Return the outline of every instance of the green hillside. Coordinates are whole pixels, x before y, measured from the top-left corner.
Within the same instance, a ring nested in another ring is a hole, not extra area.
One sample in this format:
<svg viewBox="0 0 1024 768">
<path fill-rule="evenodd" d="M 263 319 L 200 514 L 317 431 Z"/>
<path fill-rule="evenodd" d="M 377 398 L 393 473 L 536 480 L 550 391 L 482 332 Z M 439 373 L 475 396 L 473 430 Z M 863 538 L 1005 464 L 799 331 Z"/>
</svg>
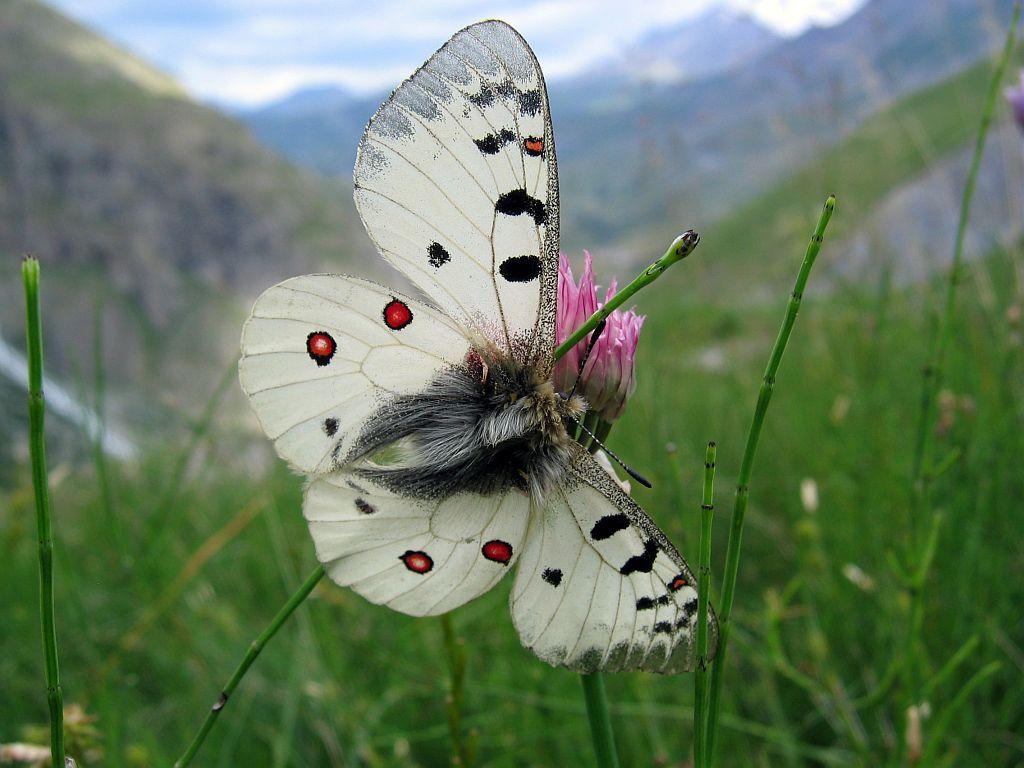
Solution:
<svg viewBox="0 0 1024 768">
<path fill-rule="evenodd" d="M 952 78 L 912 94 L 873 115 L 835 145 L 822 151 L 809 147 L 804 164 L 787 177 L 707 227 L 689 220 L 684 207 L 667 219 L 674 223 L 659 232 L 659 241 L 668 242 L 675 233 L 673 227 L 692 226 L 702 231 L 702 244 L 693 264 L 687 265 L 698 284 L 699 299 L 734 305 L 737 295 L 763 294 L 766 286 L 782 290 L 791 277 L 792 263 L 781 256 L 798 253 L 819 202 L 832 192 L 840 196 L 842 212 L 833 225 L 833 237 L 840 239 L 856 230 L 878 202 L 953 153 L 964 150 L 974 139 L 978 128 L 972 116 L 979 114 L 993 65 L 986 59 Z M 1008 109 L 1000 103 L 997 114 L 999 120 L 1007 119 Z M 949 249 L 937 256 L 937 269 L 948 257 Z"/>
</svg>

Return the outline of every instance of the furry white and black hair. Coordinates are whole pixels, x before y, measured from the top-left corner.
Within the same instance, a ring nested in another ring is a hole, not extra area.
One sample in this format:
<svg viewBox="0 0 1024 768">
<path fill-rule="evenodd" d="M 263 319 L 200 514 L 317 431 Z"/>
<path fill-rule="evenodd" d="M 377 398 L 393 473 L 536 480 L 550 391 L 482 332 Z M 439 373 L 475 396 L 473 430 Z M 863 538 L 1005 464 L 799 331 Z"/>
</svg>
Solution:
<svg viewBox="0 0 1024 768">
<path fill-rule="evenodd" d="M 472 352 L 468 363 L 444 370 L 420 393 L 396 397 L 373 414 L 354 445 L 352 459 L 356 473 L 404 495 L 426 498 L 442 498 L 462 491 L 489 495 L 515 487 L 527 493 L 538 503 L 563 476 L 571 461 L 570 447 L 578 418 L 588 407 L 582 396 L 558 394 L 542 366 L 525 364 L 492 347 Z"/>
</svg>

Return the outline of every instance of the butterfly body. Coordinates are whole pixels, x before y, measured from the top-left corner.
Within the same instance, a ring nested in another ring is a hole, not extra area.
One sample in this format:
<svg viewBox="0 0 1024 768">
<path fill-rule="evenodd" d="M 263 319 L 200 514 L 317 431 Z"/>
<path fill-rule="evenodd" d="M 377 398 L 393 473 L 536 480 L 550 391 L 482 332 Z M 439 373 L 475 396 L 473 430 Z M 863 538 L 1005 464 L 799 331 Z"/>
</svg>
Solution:
<svg viewBox="0 0 1024 768">
<path fill-rule="evenodd" d="M 358 464 L 357 474 L 374 480 L 397 492 L 416 497 L 438 499 L 463 491 L 485 495 L 505 492 L 513 488 L 530 494 L 535 503 L 541 503 L 552 486 L 563 478 L 571 460 L 569 427 L 586 411 L 586 403 L 580 396 L 567 397 L 558 393 L 541 367 L 522 363 L 492 346 L 483 351 L 472 349 L 465 364 L 442 370 L 422 392 L 401 396 L 382 406 L 369 421 L 356 443 L 354 460 L 370 459 Z M 396 445 L 386 464 L 372 462 L 373 455 Z"/>
<path fill-rule="evenodd" d="M 583 671 L 629 669 L 669 672 L 693 668 L 697 581 L 671 542 L 572 435 L 587 406 L 582 398 L 557 391 L 552 382 L 558 290 L 558 180 L 547 92 L 537 59 L 520 35 L 503 22 L 487 20 L 458 32 L 391 95 L 370 121 L 360 144 L 355 171 L 355 202 L 367 231 L 383 256 L 430 297 L 430 305 L 359 278 L 330 274 L 295 277 L 270 288 L 257 300 L 242 335 L 241 382 L 263 428 L 284 460 L 311 478 L 302 508 L 319 558 L 332 580 L 381 605 L 415 616 L 443 614 L 490 590 L 509 570 L 517 570 L 509 601 L 514 625 L 523 643 L 547 662 Z M 712 613 L 709 623 L 712 650 L 718 633 Z"/>
</svg>

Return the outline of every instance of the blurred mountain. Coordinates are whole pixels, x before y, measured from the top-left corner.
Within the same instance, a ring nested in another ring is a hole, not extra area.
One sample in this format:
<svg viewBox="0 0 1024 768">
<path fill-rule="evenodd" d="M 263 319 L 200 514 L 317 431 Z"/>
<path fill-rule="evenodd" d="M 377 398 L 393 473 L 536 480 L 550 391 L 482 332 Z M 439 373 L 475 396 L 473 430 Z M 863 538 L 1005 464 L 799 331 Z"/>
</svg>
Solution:
<svg viewBox="0 0 1024 768">
<path fill-rule="evenodd" d="M 775 45 L 782 39 L 746 14 L 726 9 L 713 9 L 694 18 L 648 33 L 615 55 L 568 81 L 551 85 L 553 101 L 581 97 L 586 105 L 603 105 L 620 93 L 631 94 L 636 88 L 695 80 L 729 71 Z M 301 89 L 266 106 L 238 113 L 257 137 L 289 158 L 326 174 L 347 177 L 351 174 L 357 145 L 367 121 L 386 96 L 386 92 L 360 97 L 338 86 L 315 86 Z"/>
<path fill-rule="evenodd" d="M 811 29 L 797 37 L 776 42 L 745 17 L 714 12 L 639 42 L 618 59 L 618 69 L 606 62 L 589 74 L 550 85 L 564 207 L 563 240 L 572 250 L 636 233 L 697 227 L 750 198 L 808 156 L 840 140 L 870 114 L 913 91 L 960 72 L 999 45 L 1014 0 L 936 0 L 913 4 L 900 0 L 871 0 L 838 26 Z M 303 97 L 301 111 L 274 106 L 244 116 L 255 134 L 290 158 L 329 174 L 348 179 L 362 127 L 384 95 L 362 100 L 335 94 L 318 108 Z"/>
<path fill-rule="evenodd" d="M 583 85 L 606 88 L 611 84 L 668 84 L 700 79 L 730 71 L 779 43 L 782 38 L 744 12 L 726 8 L 713 8 L 702 15 L 649 32 L 606 61 L 598 64 L 572 82 L 575 87 Z"/>
<path fill-rule="evenodd" d="M 15 260 L 25 250 L 38 254 L 43 264 L 47 357 L 51 371 L 83 374 L 91 368 L 93 314 L 104 336 L 109 383 L 149 381 L 166 392 L 180 386 L 182 395 L 223 370 L 237 345 L 238 320 L 259 291 L 284 276 L 345 264 L 360 247 L 360 228 L 345 183 L 328 183 L 306 170 L 299 170 L 255 140 L 242 123 L 190 101 L 171 79 L 35 0 L 4 0 L 0 7 L 0 249 L 9 254 L 0 290 L 0 322 L 7 340 L 21 346 L 22 304 Z"/>
<path fill-rule="evenodd" d="M 239 113 L 239 118 L 246 122 L 255 136 L 293 161 L 326 174 L 350 179 L 357 146 L 367 121 L 387 94 L 358 97 L 337 86 L 319 86 L 302 89 L 272 104 L 253 111 Z"/>
</svg>

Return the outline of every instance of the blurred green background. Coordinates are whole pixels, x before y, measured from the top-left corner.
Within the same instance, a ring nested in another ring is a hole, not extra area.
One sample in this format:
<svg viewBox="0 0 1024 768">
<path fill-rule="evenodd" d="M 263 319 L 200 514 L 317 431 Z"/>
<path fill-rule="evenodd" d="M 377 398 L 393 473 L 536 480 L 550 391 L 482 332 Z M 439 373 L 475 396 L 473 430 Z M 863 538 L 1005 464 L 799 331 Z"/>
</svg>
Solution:
<svg viewBox="0 0 1024 768">
<path fill-rule="evenodd" d="M 928 343 L 945 285 L 959 203 L 987 83 L 1010 16 L 1009 0 L 867 0 L 822 26 L 783 36 L 743 13 L 710 12 L 652 30 L 586 68 L 549 78 L 561 173 L 565 251 L 592 250 L 600 282 L 628 279 L 685 227 L 702 232 L 700 249 L 635 300 L 648 317 L 640 343 L 637 394 L 612 436 L 612 448 L 655 482 L 634 495 L 693 564 L 695 560 L 704 444 L 719 444 L 713 574 L 720 583 L 735 476 L 762 371 L 818 208 L 829 192 L 840 201 L 778 380 L 754 472 L 719 740 L 722 766 L 915 765 L 910 704 L 932 765 L 1024 765 L 1024 380 L 1022 376 L 1024 141 L 1001 97 L 979 178 L 952 341 L 937 409 L 929 467 L 932 506 L 941 516 L 933 566 L 920 587 L 922 701 L 911 701 L 899 675 L 914 592 L 900 573 L 910 533 L 912 445 Z M 30 0 L 0 0 L 0 381 L 0 743 L 45 742 L 46 715 L 38 621 L 35 524 L 27 459 L 20 254 L 31 250 L 42 259 L 44 336 L 50 405 L 47 427 L 55 513 L 58 634 L 72 753 L 86 766 L 168 766 L 181 753 L 247 645 L 316 563 L 300 511 L 302 481 L 276 460 L 243 401 L 234 373 L 240 324 L 257 293 L 283 277 L 326 268 L 400 282 L 374 254 L 351 203 L 351 160 L 364 122 L 387 91 L 355 93 L 319 85 L 262 104 L 199 101 L 162 70 L 52 8 Z M 440 766 L 452 761 L 444 703 L 449 674 L 440 622 L 406 618 L 324 582 L 269 646 L 237 692 L 194 764 L 206 766 Z M 477 737 L 479 766 L 589 765 L 592 751 L 577 675 L 547 667 L 520 648 L 508 615 L 506 582 L 453 615 L 468 656 L 463 723 Z M 635 673 L 607 678 L 623 765 L 689 765 L 693 679 Z M 410 71 L 461 24 L 452 22 L 399 70 Z M 503 5 L 461 8 L 475 19 L 503 15 Z M 999 670 L 964 693 L 968 680 L 994 660 Z M 1006 85 L 1015 82 L 1022 55 L 1015 53 Z"/>
</svg>

